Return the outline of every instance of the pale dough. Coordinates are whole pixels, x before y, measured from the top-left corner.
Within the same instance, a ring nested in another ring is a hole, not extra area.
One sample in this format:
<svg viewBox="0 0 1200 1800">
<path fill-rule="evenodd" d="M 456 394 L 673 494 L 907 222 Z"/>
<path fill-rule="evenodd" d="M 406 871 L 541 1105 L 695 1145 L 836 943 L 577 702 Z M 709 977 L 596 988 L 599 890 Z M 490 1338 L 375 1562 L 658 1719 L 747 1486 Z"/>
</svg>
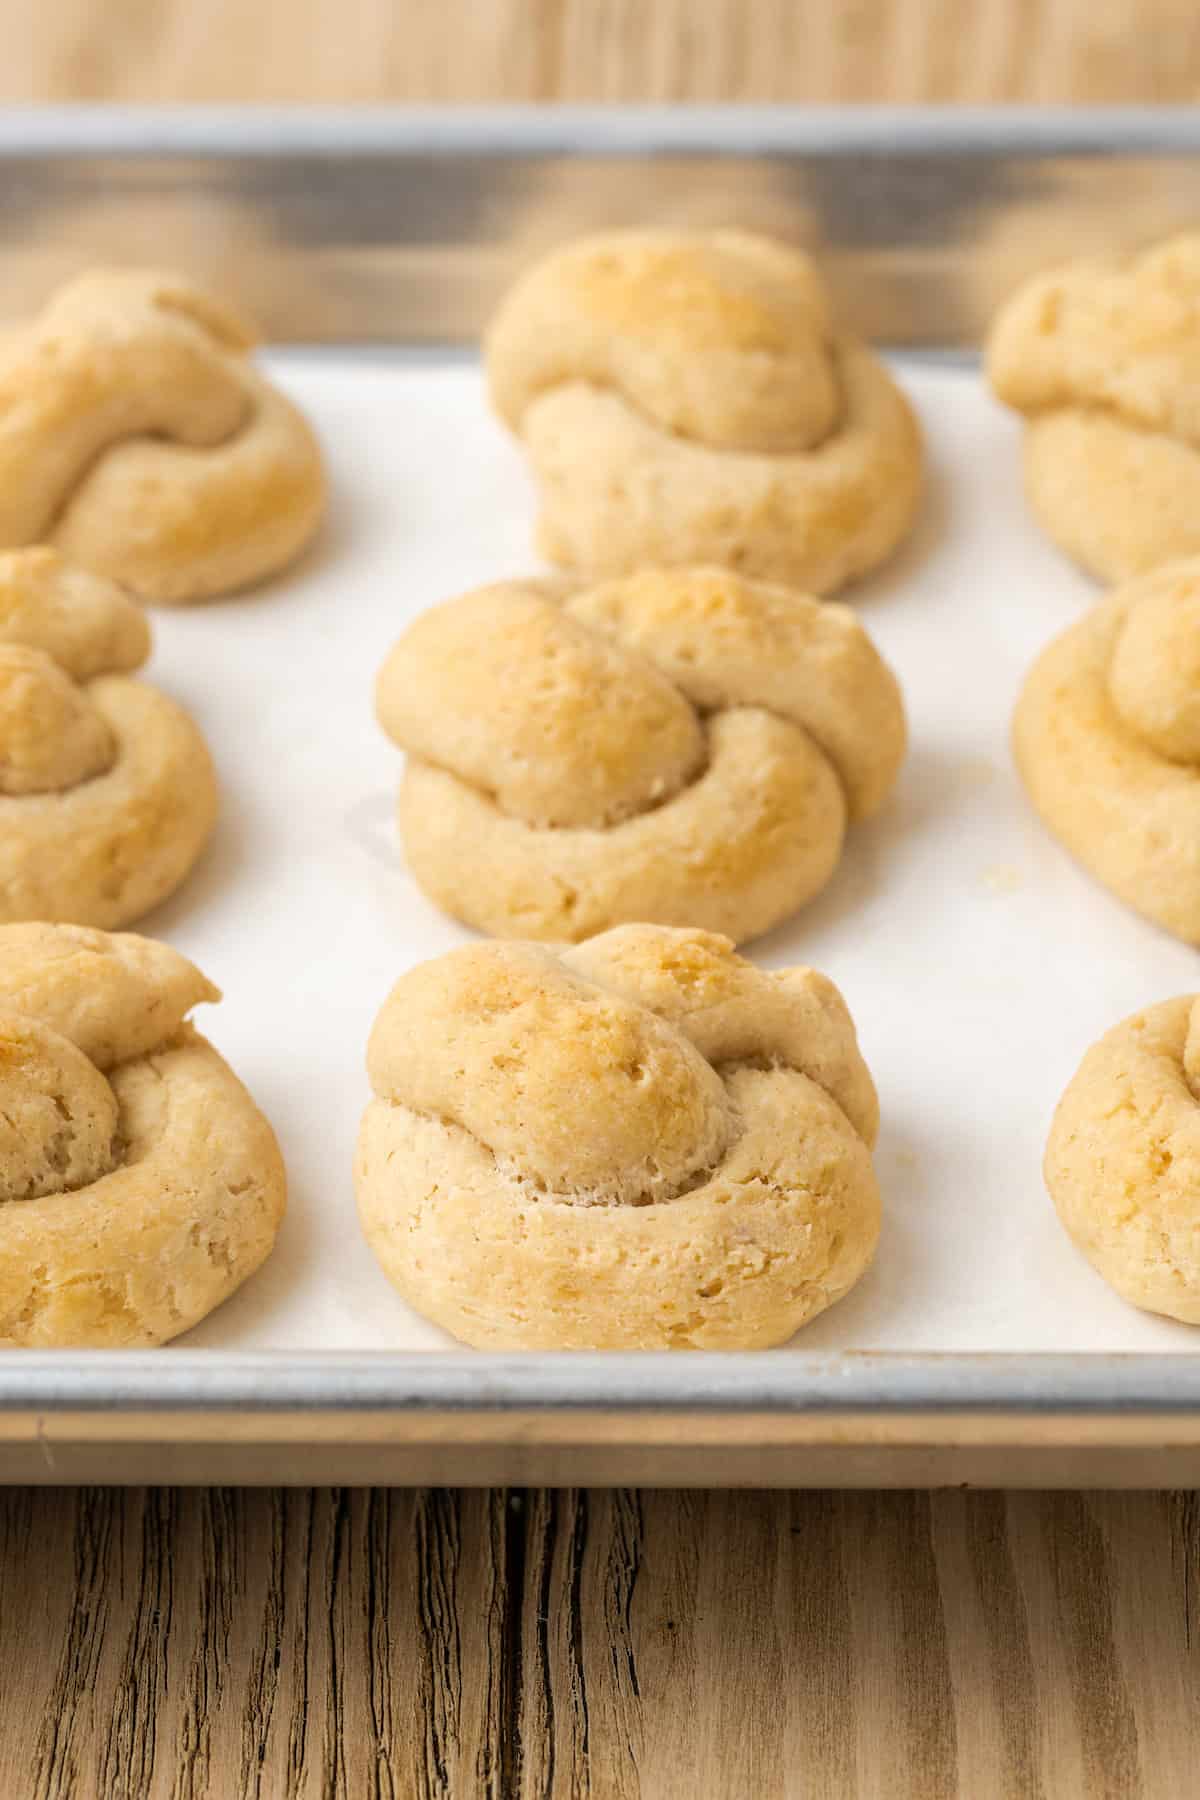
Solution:
<svg viewBox="0 0 1200 1800">
<path fill-rule="evenodd" d="M 1090 1049 L 1057 1106 L 1045 1156 L 1045 1179 L 1061 1220 L 1074 1241 L 1114 1289 L 1133 1305 L 1191 1323 L 1200 1323 L 1200 998 L 1187 996 L 1149 1007 L 1118 1024 Z"/>
<path fill-rule="evenodd" d="M 185 1020 L 194 1005 L 221 998 L 217 990 L 180 954 L 152 940 L 67 926 L 31 924 L 0 927 L 0 1347 L 143 1347 L 169 1340 L 198 1322 L 254 1272 L 268 1255 L 283 1215 L 287 1182 L 271 1127 L 221 1057 Z"/>
<path fill-rule="evenodd" d="M 453 952 L 401 976 L 376 1021 L 367 1056 L 375 1096 L 365 1112 L 355 1162 L 362 1229 L 389 1278 L 416 1308 L 469 1344 L 489 1348 L 753 1349 L 781 1343 L 850 1288 L 869 1264 L 879 1232 L 880 1202 L 870 1154 L 878 1126 L 878 1102 L 845 1005 L 833 984 L 809 968 L 767 973 L 736 956 L 728 940 L 702 931 L 628 925 L 558 953 L 529 944 L 481 944 Z"/>
<path fill-rule="evenodd" d="M 1080 262 L 1050 271 L 1028 282 L 1000 312 L 986 348 L 988 374 L 997 397 L 1026 416 L 1025 477 L 1030 503 L 1047 533 L 1075 560 L 1101 580 L 1118 582 L 1200 549 L 1200 233 L 1177 237 L 1141 255 L 1105 262 Z"/>
<path fill-rule="evenodd" d="M 534 266 L 507 295 L 484 339 L 492 404 L 528 451 L 542 494 L 539 546 L 551 560 L 590 575 L 618 575 L 647 564 L 715 563 L 821 594 L 838 589 L 887 559 L 913 525 L 922 485 L 921 439 L 911 408 L 880 361 L 839 327 L 812 261 L 795 249 L 750 234 L 625 231 L 571 243 Z"/>
<path fill-rule="evenodd" d="M 86 274 L 55 293 L 32 323 L 0 340 L 0 549 L 51 541 L 76 563 L 118 581 L 143 600 L 172 604 L 203 599 L 250 585 L 291 562 L 312 537 L 324 511 L 325 478 L 315 437 L 299 411 L 257 371 L 249 357 L 254 331 L 227 308 L 176 275 L 113 269 Z"/>
<path fill-rule="evenodd" d="M 132 922 L 169 895 L 188 874 L 211 834 L 217 813 L 216 781 L 208 748 L 192 719 L 175 702 L 144 682 L 129 678 L 150 653 L 149 631 L 142 610 L 109 580 L 69 566 L 50 548 L 0 553 L 0 923 L 28 920 L 67 921 L 110 929 Z"/>
<path fill-rule="evenodd" d="M 1037 811 L 1076 858 L 1130 906 L 1183 939 L 1200 945 L 1200 562 L 1199 558 L 1166 566 L 1115 591 L 1048 646 L 1028 673 L 1014 717 L 1014 749 L 1020 773 Z"/>
<path fill-rule="evenodd" d="M 446 910 L 492 935 L 577 940 L 623 921 L 705 926 L 742 941 L 770 929 L 821 889 L 838 863 L 847 822 L 873 815 L 891 790 L 905 752 L 906 728 L 899 686 L 850 611 L 715 569 L 677 569 L 576 589 L 533 581 L 482 588 L 427 611 L 404 633 L 379 674 L 376 705 L 384 728 L 410 754 L 400 801 L 400 827 L 410 867 L 421 886 Z"/>
</svg>

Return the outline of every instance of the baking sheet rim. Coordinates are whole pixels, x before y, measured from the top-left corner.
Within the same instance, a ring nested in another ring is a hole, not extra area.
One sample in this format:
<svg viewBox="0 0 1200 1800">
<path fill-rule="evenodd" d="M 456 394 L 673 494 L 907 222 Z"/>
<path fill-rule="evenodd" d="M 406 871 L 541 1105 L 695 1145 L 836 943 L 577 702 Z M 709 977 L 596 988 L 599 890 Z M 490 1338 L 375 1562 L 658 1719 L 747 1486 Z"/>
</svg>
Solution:
<svg viewBox="0 0 1200 1800">
<path fill-rule="evenodd" d="M 911 1426 L 897 1441 L 928 1441 L 935 1452 L 978 1437 L 968 1422 L 992 1417 L 1004 1442 L 1027 1435 L 1030 1445 L 1079 1444 L 1079 1421 L 1095 1444 L 1130 1443 L 1130 1426 L 1191 1434 L 1181 1419 L 1200 1414 L 1200 1353 L 841 1353 L 647 1354 L 623 1353 L 504 1356 L 481 1352 L 257 1353 L 170 1350 L 154 1352 L 7 1352 L 0 1361 L 0 1482 L 6 1444 L 81 1435 L 93 1442 L 126 1438 L 134 1421 L 163 1430 L 163 1442 L 208 1439 L 202 1419 L 221 1431 L 240 1419 L 251 1437 L 303 1439 L 303 1418 L 340 1421 L 342 1441 L 382 1441 L 399 1413 L 441 1420 L 453 1443 L 454 1423 L 523 1414 L 531 1445 L 555 1441 L 554 1421 L 574 1420 L 574 1435 L 587 1442 L 589 1420 L 604 1420 L 603 1440 L 620 1453 L 619 1423 L 663 1413 L 680 1441 L 722 1441 L 702 1429 L 704 1419 L 808 1420 L 797 1441 L 828 1444 L 875 1441 L 881 1419 Z M 699 107 L 381 109 L 209 108 L 112 110 L 82 105 L 0 112 L 0 157 L 100 154 L 248 156 L 357 155 L 390 150 L 415 154 L 712 152 L 816 155 L 849 148 L 1107 157 L 1200 149 L 1200 114 L 1193 108 L 994 109 Z"/>
</svg>

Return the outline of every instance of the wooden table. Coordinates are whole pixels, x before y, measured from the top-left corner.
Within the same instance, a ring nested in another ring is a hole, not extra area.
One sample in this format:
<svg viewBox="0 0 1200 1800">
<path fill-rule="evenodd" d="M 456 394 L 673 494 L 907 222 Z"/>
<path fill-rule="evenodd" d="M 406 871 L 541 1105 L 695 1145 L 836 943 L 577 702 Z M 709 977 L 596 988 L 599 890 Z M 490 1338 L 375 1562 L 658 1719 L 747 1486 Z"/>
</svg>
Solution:
<svg viewBox="0 0 1200 1800">
<path fill-rule="evenodd" d="M 22 1491 L 0 1493 L 0 1795 L 152 1800 L 159 1796 L 592 1796 L 676 1800 L 872 1795 L 891 1800 L 1010 1796 L 1181 1797 L 1200 1789 L 1200 1513 L 1193 1495 L 479 1493 Z M 1200 6 L 1182 0 L 441 0 L 9 0 L 0 94 L 7 101 L 417 100 L 1188 101 L 1200 97 Z"/>
<path fill-rule="evenodd" d="M 598 1800 L 810 1800 L 1113 1796 L 1181 1800 L 1197 1791 L 1200 1587 L 1195 1496 L 646 1493 L 16 1490 L 0 1496 L 0 1793 L 8 1800 L 67 1795 L 109 1800 L 368 1797 L 592 1795 Z"/>
<path fill-rule="evenodd" d="M 597 101 L 1186 102 L 1200 97 L 1200 14 L 1194 0 L 407 0 L 71 0 L 7 0 L 0 97 L 10 100 L 80 99 L 153 102 L 242 101 Z"/>
</svg>

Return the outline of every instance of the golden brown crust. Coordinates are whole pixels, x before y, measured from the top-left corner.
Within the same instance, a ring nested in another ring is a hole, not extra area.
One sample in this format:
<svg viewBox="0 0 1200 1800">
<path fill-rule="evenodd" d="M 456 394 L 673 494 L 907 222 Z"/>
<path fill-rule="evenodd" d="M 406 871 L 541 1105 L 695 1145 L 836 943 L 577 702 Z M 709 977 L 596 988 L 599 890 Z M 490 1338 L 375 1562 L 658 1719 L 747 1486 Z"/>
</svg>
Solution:
<svg viewBox="0 0 1200 1800">
<path fill-rule="evenodd" d="M 1122 1021 L 1089 1050 L 1056 1109 L 1045 1156 L 1045 1180 L 1061 1220 L 1074 1241 L 1113 1288 L 1133 1305 L 1191 1323 L 1200 1323 L 1200 999 L 1188 995 L 1153 1006 Z"/>
<path fill-rule="evenodd" d="M 560 583 L 506 583 L 472 592 L 424 613 L 397 644 L 380 673 L 376 698 L 381 723 L 410 756 L 401 796 L 401 831 L 416 880 L 447 910 L 495 935 L 578 939 L 629 919 L 721 930 L 740 941 L 769 929 L 821 889 L 839 860 L 845 824 L 876 812 L 894 783 L 906 744 L 903 706 L 897 685 L 857 620 L 847 610 L 712 569 L 654 571 L 573 592 Z"/>
<path fill-rule="evenodd" d="M 1036 809 L 1074 856 L 1127 904 L 1186 941 L 1200 944 L 1200 558 L 1164 567 L 1115 591 L 1048 646 L 1028 674 L 1014 715 L 1013 742 L 1018 767 Z"/>
<path fill-rule="evenodd" d="M 280 1153 L 269 1125 L 223 1060 L 184 1020 L 195 1002 L 219 997 L 209 982 L 177 952 L 147 939 L 39 924 L 0 927 L 0 1347 L 144 1346 L 160 1343 L 190 1328 L 237 1288 L 267 1257 L 283 1214 L 286 1186 Z"/>
<path fill-rule="evenodd" d="M 1003 308 L 992 328 L 987 353 L 988 374 L 997 396 L 1027 417 L 1025 472 L 1030 502 L 1048 534 L 1080 564 L 1102 580 L 1116 582 L 1150 570 L 1169 560 L 1200 553 L 1200 275 L 1200 235 L 1184 235 L 1135 257 L 1072 264 L 1033 278 Z"/>
<path fill-rule="evenodd" d="M 520 280 L 505 299 L 486 337 L 485 351 L 493 404 L 528 450 L 542 493 L 539 546 L 553 560 L 591 575 L 623 574 L 644 564 L 716 563 L 820 593 L 832 592 L 886 559 L 911 528 L 921 488 L 921 445 L 915 420 L 902 394 L 873 354 L 838 330 L 819 278 L 807 256 L 769 240 L 733 231 L 696 234 L 630 231 L 583 240 L 551 254 Z"/>
<path fill-rule="evenodd" d="M 132 922 L 171 893 L 189 872 L 211 834 L 217 805 L 215 777 L 206 744 L 189 716 L 163 693 L 118 671 L 134 671 L 149 652 L 149 634 L 139 608 L 111 582 L 64 564 L 56 551 L 39 548 L 0 554 L 0 923 L 32 919 L 71 921 L 110 928 Z"/>
<path fill-rule="evenodd" d="M 729 940 L 704 932 L 629 924 L 560 955 L 527 943 L 474 945 L 413 970 L 396 984 L 374 1027 L 368 1059 L 375 1097 L 364 1115 L 355 1165 L 362 1226 L 386 1273 L 410 1302 L 467 1343 L 496 1348 L 754 1348 L 782 1342 L 852 1286 L 869 1262 L 878 1235 L 879 1197 L 869 1157 L 879 1118 L 873 1084 L 858 1051 L 850 1017 L 832 984 L 808 969 L 769 975 L 734 956 Z"/>
<path fill-rule="evenodd" d="M 254 334 L 216 302 L 177 277 L 143 271 L 94 271 L 58 291 L 35 320 L 0 344 L 0 547 L 52 541 L 80 565 L 118 581 L 142 598 L 169 604 L 205 598 L 251 584 L 291 561 L 311 538 L 324 509 L 324 478 L 317 444 L 304 418 L 255 369 L 247 356 Z"/>
</svg>

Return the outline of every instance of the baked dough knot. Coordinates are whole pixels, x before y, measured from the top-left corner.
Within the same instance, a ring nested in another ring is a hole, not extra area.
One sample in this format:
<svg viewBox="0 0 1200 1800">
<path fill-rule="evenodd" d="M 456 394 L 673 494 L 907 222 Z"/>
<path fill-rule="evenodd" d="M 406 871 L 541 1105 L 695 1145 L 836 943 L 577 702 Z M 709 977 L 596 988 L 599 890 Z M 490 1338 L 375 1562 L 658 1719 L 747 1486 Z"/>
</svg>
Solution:
<svg viewBox="0 0 1200 1800">
<path fill-rule="evenodd" d="M 324 506 L 324 479 L 318 447 L 302 415 L 255 368 L 249 358 L 254 332 L 230 310 L 178 277 L 141 271 L 94 271 L 60 289 L 31 323 L 0 340 L 0 547 L 53 542 L 76 562 L 119 581 L 144 600 L 184 603 L 251 584 L 291 560 L 314 533 Z"/>
<path fill-rule="evenodd" d="M 879 1229 L 879 1197 L 870 1157 L 879 1121 L 876 1095 L 843 1000 L 832 983 L 809 968 L 766 973 L 734 954 L 729 939 L 706 932 L 629 924 L 557 953 L 529 944 L 478 944 L 426 963 L 401 977 L 376 1020 L 367 1055 L 374 1095 L 363 1120 L 355 1169 L 364 1230 L 387 1275 L 414 1305 L 468 1343 L 496 1347 L 579 1348 L 759 1347 L 779 1343 L 847 1291 L 870 1261 Z"/>
<path fill-rule="evenodd" d="M 622 921 L 704 925 L 742 941 L 766 930 L 819 891 L 838 863 L 847 822 L 874 814 L 894 784 L 906 744 L 900 689 L 851 611 L 714 569 L 654 570 L 577 590 L 545 582 L 505 583 L 473 591 L 423 613 L 401 638 L 379 674 L 376 705 L 383 727 L 410 755 L 400 801 L 400 830 L 415 878 L 445 910 L 494 935 L 578 940 Z"/>
<path fill-rule="evenodd" d="M 884 561 L 911 527 L 921 487 L 921 440 L 908 404 L 877 357 L 837 326 L 821 280 L 805 254 L 766 239 L 742 233 L 620 232 L 580 241 L 549 255 L 513 286 L 486 336 L 485 355 L 493 405 L 527 448 L 542 489 L 540 547 L 552 560 L 594 574 L 617 574 L 646 563 L 714 562 L 826 594 Z"/>
<path fill-rule="evenodd" d="M 1115 1290 L 1138 1307 L 1192 1323 L 1200 1323 L 1200 997 L 1189 995 L 1155 1005 L 1122 1021 L 1088 1051 L 1057 1107 L 1046 1150 L 1045 1177 L 1059 1216 L 1074 1241 Z"/>
<path fill-rule="evenodd" d="M 54 549 L 38 548 L 0 554 L 0 921 L 64 919 L 108 928 L 137 918 L 173 890 L 191 867 L 211 832 L 217 809 L 215 778 L 204 740 L 186 712 L 154 688 L 128 678 L 149 655 L 150 635 L 143 612 L 116 584 L 65 563 Z"/>
<path fill-rule="evenodd" d="M 1048 534 L 1088 571 L 1111 583 L 1149 570 L 1168 560 L 1200 552 L 1200 235 L 1179 236 L 1141 255 L 1103 262 L 1081 262 L 1042 274 L 1023 287 L 1000 313 L 991 332 L 987 355 L 988 376 L 999 398 L 1026 416 L 1025 469 L 1029 500 Z"/>
<path fill-rule="evenodd" d="M 238 1286 L 266 1258 L 284 1209 L 283 1163 L 270 1128 L 223 1060 L 185 1020 L 192 1007 L 221 995 L 187 959 L 151 939 L 33 923 L 0 927 L 0 1346 L 139 1345 L 158 1343 L 188 1329 Z"/>
<path fill-rule="evenodd" d="M 1015 716 L 1014 743 L 1021 774 L 1039 812 L 1077 858 L 1130 905 L 1188 942 L 1200 943 L 1200 557 L 1169 564 L 1116 590 L 1044 651 L 1026 681 Z"/>
</svg>

